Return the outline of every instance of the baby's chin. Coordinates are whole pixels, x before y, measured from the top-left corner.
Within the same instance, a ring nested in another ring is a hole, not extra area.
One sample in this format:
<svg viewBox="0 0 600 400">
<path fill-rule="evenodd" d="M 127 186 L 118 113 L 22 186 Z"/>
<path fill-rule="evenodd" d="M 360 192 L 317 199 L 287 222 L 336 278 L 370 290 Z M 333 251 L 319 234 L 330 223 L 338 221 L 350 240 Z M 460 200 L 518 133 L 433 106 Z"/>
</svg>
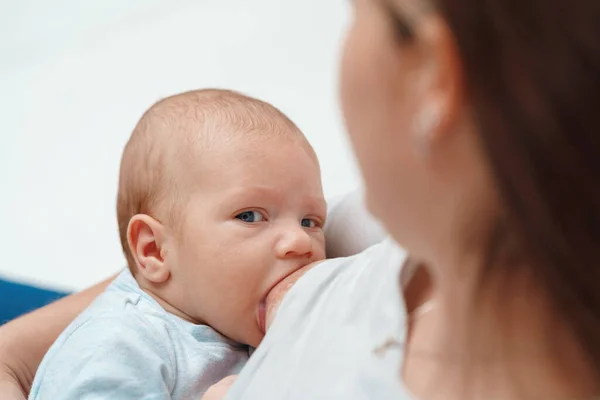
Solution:
<svg viewBox="0 0 600 400">
<path fill-rule="evenodd" d="M 320 260 L 307 265 L 297 270 L 285 278 L 272 288 L 266 299 L 266 328 L 268 330 L 284 297 L 294 284 L 309 270 L 324 260 Z"/>
</svg>

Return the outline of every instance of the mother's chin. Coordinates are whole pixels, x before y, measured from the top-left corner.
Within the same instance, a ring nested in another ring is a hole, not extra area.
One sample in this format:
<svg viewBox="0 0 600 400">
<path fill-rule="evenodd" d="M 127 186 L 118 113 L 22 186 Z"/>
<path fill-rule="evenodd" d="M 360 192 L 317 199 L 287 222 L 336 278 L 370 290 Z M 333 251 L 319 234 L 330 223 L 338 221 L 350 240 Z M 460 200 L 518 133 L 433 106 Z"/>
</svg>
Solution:
<svg viewBox="0 0 600 400">
<path fill-rule="evenodd" d="M 285 278 L 272 288 L 266 299 L 266 329 L 268 330 L 272 322 L 283 299 L 287 293 L 298 280 L 308 271 L 323 261 L 324 260 L 320 260 L 307 265 L 297 270 Z"/>
</svg>

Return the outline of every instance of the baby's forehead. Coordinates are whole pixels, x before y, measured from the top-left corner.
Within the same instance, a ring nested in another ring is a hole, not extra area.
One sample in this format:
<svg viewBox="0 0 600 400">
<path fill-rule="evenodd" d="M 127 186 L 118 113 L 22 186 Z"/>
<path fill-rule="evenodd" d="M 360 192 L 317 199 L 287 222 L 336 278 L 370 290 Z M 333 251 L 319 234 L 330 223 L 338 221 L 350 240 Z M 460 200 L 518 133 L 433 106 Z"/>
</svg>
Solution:
<svg viewBox="0 0 600 400">
<path fill-rule="evenodd" d="M 258 160 L 267 161 L 276 168 L 280 169 L 286 166 L 287 160 L 281 158 L 280 153 L 285 149 L 286 153 L 294 156 L 301 157 L 306 155 L 314 161 L 318 169 L 318 162 L 312 148 L 301 132 L 286 125 L 274 121 L 260 125 L 256 124 L 251 126 L 235 124 L 228 120 L 220 118 L 204 119 L 200 125 L 194 120 L 180 121 L 180 124 L 188 124 L 184 130 L 187 138 L 164 140 L 164 146 L 165 161 L 171 164 L 170 173 L 174 173 L 177 180 L 183 180 L 194 182 L 209 184 L 217 176 L 227 174 L 228 170 L 243 170 L 249 175 L 256 171 L 254 166 Z M 213 173 L 215 177 L 208 176 Z"/>
<path fill-rule="evenodd" d="M 197 167 L 196 173 L 208 173 L 226 169 L 237 170 L 241 168 L 248 172 L 254 171 L 256 165 L 268 163 L 274 167 L 280 169 L 290 163 L 290 158 L 308 160 L 318 168 L 319 164 L 314 151 L 304 136 L 292 133 L 284 134 L 270 130 L 242 131 L 224 127 L 224 132 L 211 132 L 209 137 L 198 141 L 192 146 L 185 149 L 188 154 L 189 163 Z"/>
</svg>

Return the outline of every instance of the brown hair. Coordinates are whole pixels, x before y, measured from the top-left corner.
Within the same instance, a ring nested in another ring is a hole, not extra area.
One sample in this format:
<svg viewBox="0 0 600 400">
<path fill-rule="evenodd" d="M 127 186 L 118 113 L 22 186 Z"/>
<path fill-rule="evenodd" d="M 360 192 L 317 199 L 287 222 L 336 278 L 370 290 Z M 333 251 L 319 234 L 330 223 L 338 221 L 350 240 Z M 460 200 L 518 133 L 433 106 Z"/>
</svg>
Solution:
<svg viewBox="0 0 600 400">
<path fill-rule="evenodd" d="M 206 89 L 191 91 L 171 96 L 159 101 L 147 110 L 137 124 L 123 152 L 121 163 L 117 201 L 117 215 L 121 244 L 129 266 L 134 271 L 135 264 L 127 239 L 127 230 L 130 219 L 136 214 L 147 214 L 166 223 L 177 224 L 181 207 L 189 193 L 181 176 L 183 171 L 188 170 L 197 154 L 190 150 L 198 147 L 206 149 L 216 140 L 229 140 L 243 133 L 253 133 L 253 137 L 271 136 L 275 135 L 292 136 L 301 140 L 312 153 L 312 148 L 295 124 L 277 108 L 268 103 L 230 90 Z"/>
<path fill-rule="evenodd" d="M 467 92 L 479 132 L 481 144 L 495 177 L 507 215 L 502 228 L 505 232 L 500 238 L 511 237 L 517 244 L 518 268 L 524 268 L 551 302 L 558 319 L 570 329 L 592 368 L 596 381 L 600 383 L 600 118 L 597 109 L 600 105 L 600 3 L 596 0 L 580 0 L 573 2 L 554 0 L 436 0 L 434 6 L 453 32 L 463 66 Z M 491 261 L 483 270 L 483 281 L 492 275 L 507 278 L 513 271 L 499 270 L 512 265 Z M 402 40 L 411 40 L 413 33 L 408 23 L 398 19 L 396 31 Z"/>
</svg>

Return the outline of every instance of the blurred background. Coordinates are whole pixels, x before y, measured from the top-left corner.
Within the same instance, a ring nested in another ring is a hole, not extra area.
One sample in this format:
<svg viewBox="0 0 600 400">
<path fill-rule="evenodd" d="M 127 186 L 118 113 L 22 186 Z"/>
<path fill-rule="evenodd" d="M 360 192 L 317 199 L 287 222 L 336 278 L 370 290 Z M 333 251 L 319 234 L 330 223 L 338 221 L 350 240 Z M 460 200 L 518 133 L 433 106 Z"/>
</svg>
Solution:
<svg viewBox="0 0 600 400">
<path fill-rule="evenodd" d="M 144 110 L 160 98 L 186 90 L 208 87 L 235 89 L 273 103 L 292 118 L 306 134 L 320 158 L 326 195 L 330 198 L 354 188 L 358 183 L 358 174 L 345 136 L 337 99 L 338 62 L 342 39 L 351 8 L 342 0 L 183 0 L 176 2 L 161 0 L 108 0 L 89 2 L 70 0 L 20 0 L 4 1 L 0 18 L 0 192 L 0 277 L 62 290 L 76 290 L 91 285 L 126 266 L 119 244 L 115 212 L 115 204 L 120 154 L 131 131 Z M 4 307 L 9 292 L 4 289 Z"/>
</svg>

